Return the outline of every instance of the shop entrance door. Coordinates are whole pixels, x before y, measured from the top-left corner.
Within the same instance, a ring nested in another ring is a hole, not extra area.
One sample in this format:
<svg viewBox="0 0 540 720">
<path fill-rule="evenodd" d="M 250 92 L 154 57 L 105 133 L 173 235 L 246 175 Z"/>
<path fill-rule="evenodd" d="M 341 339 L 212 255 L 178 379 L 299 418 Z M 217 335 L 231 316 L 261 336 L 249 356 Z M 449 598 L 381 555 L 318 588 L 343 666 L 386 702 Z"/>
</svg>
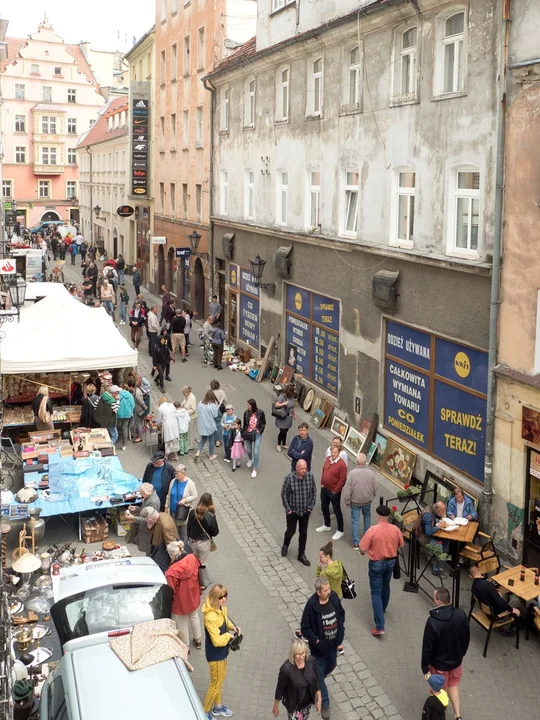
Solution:
<svg viewBox="0 0 540 720">
<path fill-rule="evenodd" d="M 161 294 L 161 288 L 165 283 L 165 262 L 164 249 L 163 245 L 159 245 L 158 248 L 158 283 L 158 294 Z"/>
<path fill-rule="evenodd" d="M 166 284 L 170 292 L 177 294 L 177 289 L 174 285 L 173 274 L 174 265 L 175 261 L 175 248 L 169 248 L 167 257 L 166 276 Z"/>
<path fill-rule="evenodd" d="M 205 304 L 204 281 L 203 265 L 201 260 L 198 256 L 195 260 L 193 272 L 193 290 L 194 296 L 193 298 L 194 308 L 197 312 L 199 317 L 205 319 Z"/>
<path fill-rule="evenodd" d="M 229 296 L 227 306 L 228 335 L 230 339 L 237 340 L 237 317 L 238 297 L 236 292 L 229 290 Z"/>
<path fill-rule="evenodd" d="M 529 447 L 527 449 L 527 457 L 525 511 L 524 525 L 525 531 L 524 556 L 523 560 L 525 564 L 535 567 L 540 567 L 540 452 Z"/>
</svg>

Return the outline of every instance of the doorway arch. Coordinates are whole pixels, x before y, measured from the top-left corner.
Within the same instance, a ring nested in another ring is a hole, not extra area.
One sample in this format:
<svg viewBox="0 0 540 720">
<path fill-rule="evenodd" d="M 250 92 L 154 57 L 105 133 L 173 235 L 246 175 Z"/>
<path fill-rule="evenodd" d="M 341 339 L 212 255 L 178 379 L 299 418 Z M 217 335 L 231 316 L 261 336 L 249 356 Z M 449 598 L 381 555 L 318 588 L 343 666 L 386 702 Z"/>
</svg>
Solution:
<svg viewBox="0 0 540 720">
<path fill-rule="evenodd" d="M 161 295 L 161 287 L 165 282 L 165 262 L 164 249 L 163 245 L 159 245 L 158 248 L 158 283 L 157 293 Z"/>
<path fill-rule="evenodd" d="M 62 220 L 60 216 L 57 212 L 53 211 L 48 211 L 42 216 L 41 221 L 57 221 Z"/>
<path fill-rule="evenodd" d="M 175 259 L 175 248 L 171 247 L 168 251 L 167 257 L 166 274 L 166 280 L 165 282 L 169 291 L 176 294 L 176 289 L 173 285 L 173 270 Z"/>
<path fill-rule="evenodd" d="M 205 304 L 204 281 L 204 276 L 203 267 L 201 259 L 198 256 L 195 260 L 193 274 L 193 305 L 200 318 L 205 318 Z"/>
</svg>

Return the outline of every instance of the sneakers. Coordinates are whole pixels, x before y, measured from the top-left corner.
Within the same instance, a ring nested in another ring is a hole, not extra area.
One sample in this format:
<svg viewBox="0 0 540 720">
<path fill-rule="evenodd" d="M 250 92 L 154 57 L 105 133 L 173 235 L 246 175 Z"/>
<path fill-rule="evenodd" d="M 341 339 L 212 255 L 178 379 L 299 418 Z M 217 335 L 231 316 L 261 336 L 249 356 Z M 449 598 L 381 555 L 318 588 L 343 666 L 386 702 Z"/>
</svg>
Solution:
<svg viewBox="0 0 540 720">
<path fill-rule="evenodd" d="M 224 462 L 229 463 L 231 462 L 231 460 L 227 458 L 226 459 L 225 457 Z"/>
<path fill-rule="evenodd" d="M 324 525 L 324 524 L 317 528 L 316 527 L 316 532 L 326 532 L 331 531 L 331 527 Z"/>
<path fill-rule="evenodd" d="M 359 544 L 356 544 L 352 543 L 352 548 L 357 551 L 359 551 L 360 547 Z"/>
<path fill-rule="evenodd" d="M 209 456 L 209 460 L 216 460 L 218 456 L 215 454 Z"/>
<path fill-rule="evenodd" d="M 337 530 L 332 537 L 332 541 L 333 539 L 335 541 L 340 539 L 344 536 L 344 532 Z"/>
<path fill-rule="evenodd" d="M 278 445 L 277 448 L 277 452 L 280 453 L 282 452 L 282 447 Z"/>
<path fill-rule="evenodd" d="M 330 720 L 331 716 L 330 708 L 331 707 L 327 706 L 326 707 L 322 707 L 321 712 L 321 716 L 323 720 Z"/>
<path fill-rule="evenodd" d="M 221 445 L 221 443 L 219 440 L 215 442 L 215 446 L 218 447 L 222 446 Z"/>
<path fill-rule="evenodd" d="M 372 636 L 374 637 L 378 637 L 384 635 L 385 630 L 378 630 L 375 628 L 374 627 L 371 631 Z"/>
<path fill-rule="evenodd" d="M 252 467 L 252 463 L 253 464 L 251 459 L 249 459 L 247 463 L 247 467 L 249 468 Z"/>
<path fill-rule="evenodd" d="M 127 450 L 126 449 L 126 446 L 122 446 L 121 449 L 123 451 Z"/>
<path fill-rule="evenodd" d="M 185 359 L 184 357 L 182 360 L 182 363 L 186 363 L 187 361 L 186 357 Z"/>
<path fill-rule="evenodd" d="M 253 478 L 253 479 L 257 477 L 257 470 L 255 469 L 254 468 L 251 474 L 251 478 Z"/>
<path fill-rule="evenodd" d="M 343 646 L 338 646 L 337 649 L 337 655 L 341 656 L 344 655 L 344 650 Z"/>
<path fill-rule="evenodd" d="M 233 712 L 230 709 L 223 705 L 219 705 L 221 706 L 215 706 L 212 710 L 212 716 L 216 717 L 219 716 L 227 717 L 228 718 L 233 716 Z"/>
<path fill-rule="evenodd" d="M 194 457 L 194 461 L 197 462 L 198 462 L 200 455 L 200 451 L 197 451 Z"/>
</svg>

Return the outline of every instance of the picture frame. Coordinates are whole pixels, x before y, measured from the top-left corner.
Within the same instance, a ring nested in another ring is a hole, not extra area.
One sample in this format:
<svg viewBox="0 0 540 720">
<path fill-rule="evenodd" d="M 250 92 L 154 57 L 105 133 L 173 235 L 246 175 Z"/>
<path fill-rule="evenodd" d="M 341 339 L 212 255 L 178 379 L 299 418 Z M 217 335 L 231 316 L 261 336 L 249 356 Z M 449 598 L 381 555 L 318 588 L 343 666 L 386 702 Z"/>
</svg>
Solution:
<svg viewBox="0 0 540 720">
<path fill-rule="evenodd" d="M 312 414 L 322 406 L 323 402 L 323 397 L 315 393 L 313 400 L 313 402 L 311 408 L 311 412 Z"/>
<path fill-rule="evenodd" d="M 379 469 L 382 474 L 403 489 L 405 484 L 410 484 L 412 479 L 414 468 L 416 462 L 417 454 L 413 452 L 389 436 L 386 446 L 385 452 Z"/>
<path fill-rule="evenodd" d="M 320 426 L 320 429 L 327 427 L 334 408 L 333 404 L 329 400 L 324 400 L 320 408 L 324 414 L 324 418 Z"/>
<path fill-rule="evenodd" d="M 371 442 L 369 447 L 367 453 L 366 452 L 367 460 L 366 465 L 368 465 L 371 463 L 374 456 L 377 450 L 377 445 L 375 442 Z"/>
<path fill-rule="evenodd" d="M 325 418 L 325 413 L 320 407 L 312 413 L 311 418 L 312 425 L 316 428 L 321 428 Z"/>
<path fill-rule="evenodd" d="M 382 462 L 388 439 L 383 435 L 376 431 L 375 435 L 374 442 L 376 449 L 371 459 L 371 464 L 379 468 Z"/>
<path fill-rule="evenodd" d="M 334 413 L 331 424 L 330 430 L 332 434 L 340 438 L 343 443 L 347 435 L 349 429 L 349 425 L 342 419 Z"/>
<path fill-rule="evenodd" d="M 365 419 L 364 418 L 361 422 L 360 427 L 360 432 L 361 434 L 366 436 L 367 437 L 371 428 L 371 424 L 369 420 Z"/>
<path fill-rule="evenodd" d="M 366 436 L 361 434 L 358 430 L 350 426 L 343 446 L 348 451 L 355 457 L 362 449 L 364 443 L 366 439 Z"/>
</svg>

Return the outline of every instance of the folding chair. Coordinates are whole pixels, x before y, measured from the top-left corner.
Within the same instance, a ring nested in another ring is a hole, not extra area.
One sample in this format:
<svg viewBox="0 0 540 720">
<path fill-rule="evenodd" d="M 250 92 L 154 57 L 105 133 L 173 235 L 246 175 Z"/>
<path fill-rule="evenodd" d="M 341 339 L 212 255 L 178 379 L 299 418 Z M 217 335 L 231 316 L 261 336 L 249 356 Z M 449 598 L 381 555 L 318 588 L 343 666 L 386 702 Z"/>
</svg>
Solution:
<svg viewBox="0 0 540 720">
<path fill-rule="evenodd" d="M 480 531 L 475 535 L 475 540 L 479 537 L 485 539 L 484 543 L 479 545 L 473 544 L 469 544 L 465 545 L 464 549 L 460 552 L 460 556 L 476 564 L 480 561 L 490 558 L 496 555 L 494 545 L 495 533 L 492 537 Z"/>
<path fill-rule="evenodd" d="M 491 635 L 493 629 L 498 629 L 515 625 L 516 629 L 516 649 L 519 649 L 519 624 L 516 620 L 516 616 L 512 613 L 507 611 L 497 615 L 491 606 L 481 602 L 473 593 L 468 619 L 470 624 L 471 618 L 475 620 L 487 633 L 483 654 L 484 659 L 486 657 L 489 642 Z M 479 606 L 475 611 L 475 605 Z"/>
</svg>

